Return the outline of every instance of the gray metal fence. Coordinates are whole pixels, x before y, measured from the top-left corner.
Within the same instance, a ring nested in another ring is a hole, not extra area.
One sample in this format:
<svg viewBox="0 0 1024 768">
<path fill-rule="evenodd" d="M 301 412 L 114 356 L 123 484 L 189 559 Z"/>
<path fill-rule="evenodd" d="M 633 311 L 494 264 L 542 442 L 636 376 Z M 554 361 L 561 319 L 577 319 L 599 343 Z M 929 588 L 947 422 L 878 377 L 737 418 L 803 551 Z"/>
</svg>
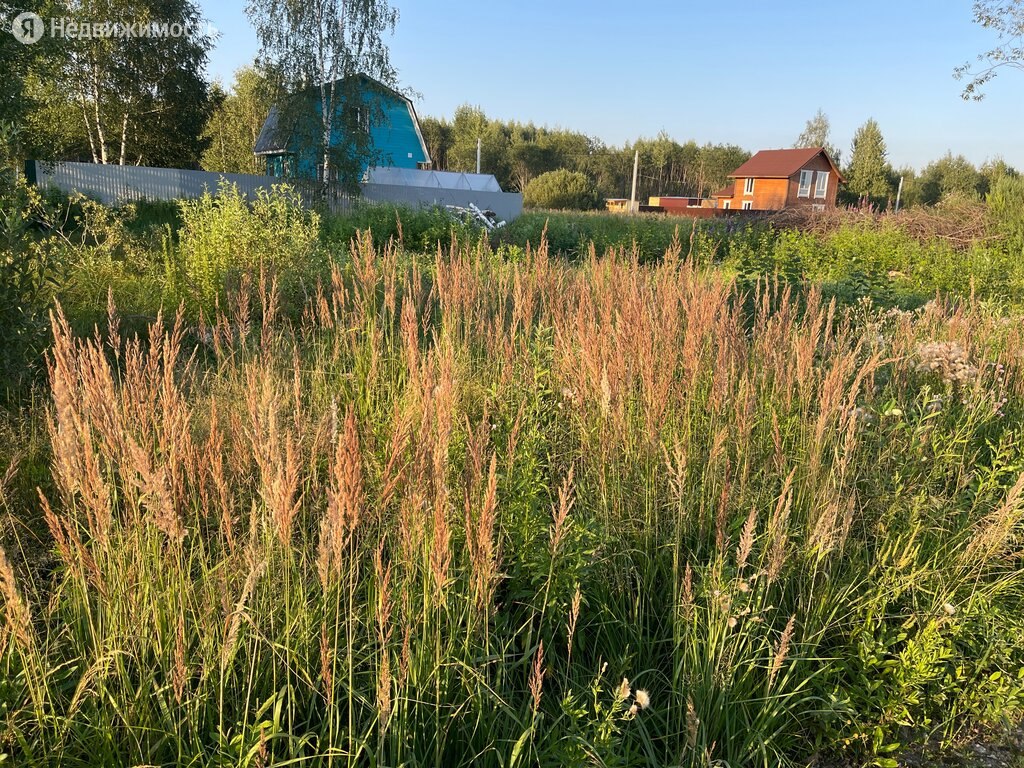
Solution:
<svg viewBox="0 0 1024 768">
<path fill-rule="evenodd" d="M 278 177 L 171 169 L 70 162 L 48 163 L 29 160 L 26 170 L 28 179 L 39 186 L 52 185 L 66 192 L 80 192 L 94 197 L 106 204 L 116 205 L 141 200 L 166 200 L 201 197 L 207 191 L 214 193 L 224 182 L 236 185 L 240 192 L 251 200 L 260 192 L 285 181 Z M 362 198 L 372 202 L 386 202 L 414 207 L 438 205 L 476 206 L 494 211 L 500 219 L 510 222 L 522 213 L 522 195 L 514 193 L 370 183 L 361 186 Z M 286 180 L 308 201 L 322 201 L 321 188 L 316 184 Z M 328 195 L 328 204 L 333 210 L 344 209 L 352 204 L 351 198 L 340 193 Z"/>
<path fill-rule="evenodd" d="M 382 184 L 363 184 L 362 189 L 362 197 L 368 201 L 393 203 L 413 207 L 439 205 L 450 205 L 467 207 L 472 203 L 481 209 L 494 211 L 500 220 L 510 222 L 519 216 L 523 209 L 522 194 L 500 192 L 401 186 Z"/>
</svg>

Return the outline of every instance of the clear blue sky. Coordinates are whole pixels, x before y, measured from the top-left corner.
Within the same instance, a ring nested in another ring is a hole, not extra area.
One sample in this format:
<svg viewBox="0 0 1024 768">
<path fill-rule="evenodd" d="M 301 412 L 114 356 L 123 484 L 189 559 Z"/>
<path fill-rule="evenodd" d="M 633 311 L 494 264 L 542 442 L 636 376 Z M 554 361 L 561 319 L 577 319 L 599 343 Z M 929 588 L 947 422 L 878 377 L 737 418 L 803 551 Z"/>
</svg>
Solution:
<svg viewBox="0 0 1024 768">
<path fill-rule="evenodd" d="M 664 130 L 679 141 L 736 143 L 750 150 L 790 146 L 819 106 L 831 118 L 834 143 L 847 155 L 854 130 L 870 116 L 879 121 L 893 164 L 921 166 L 951 150 L 978 164 L 997 155 L 1024 171 L 1024 71 L 1006 71 L 990 84 L 983 103 L 963 102 L 952 69 L 995 44 L 994 35 L 972 23 L 970 0 L 886 0 L 770 2 L 763 0 L 609 2 L 577 0 L 521 0 L 515 3 L 480 0 L 392 0 L 402 16 L 389 45 L 402 87 L 416 91 L 419 115 L 448 116 L 463 102 L 481 106 L 488 116 L 580 130 L 615 145 Z M 208 66 L 210 74 L 229 84 L 233 70 L 253 60 L 259 46 L 244 10 L 244 0 L 200 0 L 205 15 L 222 34 Z"/>
</svg>

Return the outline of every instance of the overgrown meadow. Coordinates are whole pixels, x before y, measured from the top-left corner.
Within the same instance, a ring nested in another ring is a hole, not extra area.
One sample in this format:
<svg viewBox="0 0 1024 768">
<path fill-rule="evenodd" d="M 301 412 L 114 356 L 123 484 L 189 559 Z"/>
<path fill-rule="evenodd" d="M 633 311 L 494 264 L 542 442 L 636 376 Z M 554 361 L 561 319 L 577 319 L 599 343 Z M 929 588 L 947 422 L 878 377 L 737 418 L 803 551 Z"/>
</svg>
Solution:
<svg viewBox="0 0 1024 768">
<path fill-rule="evenodd" d="M 949 292 L 881 306 L 868 292 L 851 297 L 777 268 L 738 270 L 727 254 L 776 255 L 789 234 L 760 243 L 758 232 L 685 234 L 648 262 L 629 246 L 560 258 L 544 239 L 495 247 L 470 232 L 448 232 L 436 248 L 409 241 L 400 215 L 391 236 L 348 232 L 279 192 L 248 207 L 229 194 L 188 204 L 141 239 L 115 213 L 89 207 L 76 234 L 26 233 L 25 257 L 64 265 L 42 296 L 50 311 L 44 382 L 6 416 L 2 505 L 9 522 L 0 564 L 0 753 L 16 765 L 700 766 L 895 765 L 900 750 L 925 741 L 947 744 L 1020 717 L 1024 692 L 1024 380 L 1021 325 L 1012 305 Z"/>
</svg>

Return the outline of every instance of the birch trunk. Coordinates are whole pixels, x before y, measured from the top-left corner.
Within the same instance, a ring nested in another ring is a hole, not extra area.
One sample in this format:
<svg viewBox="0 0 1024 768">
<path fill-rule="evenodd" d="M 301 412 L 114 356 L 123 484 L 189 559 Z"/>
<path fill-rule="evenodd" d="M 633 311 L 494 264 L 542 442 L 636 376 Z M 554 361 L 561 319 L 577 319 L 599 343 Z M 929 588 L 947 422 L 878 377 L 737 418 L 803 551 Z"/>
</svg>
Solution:
<svg viewBox="0 0 1024 768">
<path fill-rule="evenodd" d="M 126 139 L 128 123 L 128 119 L 129 117 L 127 112 L 125 112 L 122 120 L 121 137 L 119 159 L 119 165 L 125 165 L 126 145 Z"/>
<path fill-rule="evenodd" d="M 92 83 L 93 109 L 96 126 L 97 140 L 100 150 L 100 161 L 103 165 L 108 163 L 107 151 L 105 133 L 103 129 L 102 120 L 100 113 L 100 100 L 99 77 L 98 67 L 94 60 L 92 68 Z"/>
</svg>

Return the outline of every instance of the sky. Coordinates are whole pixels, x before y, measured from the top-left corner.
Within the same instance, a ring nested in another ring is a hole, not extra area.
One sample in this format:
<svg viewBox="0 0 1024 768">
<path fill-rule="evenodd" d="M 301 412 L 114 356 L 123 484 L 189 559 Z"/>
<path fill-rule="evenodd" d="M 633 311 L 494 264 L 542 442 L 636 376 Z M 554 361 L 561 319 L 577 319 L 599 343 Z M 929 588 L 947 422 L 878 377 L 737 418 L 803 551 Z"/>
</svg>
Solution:
<svg viewBox="0 0 1024 768">
<path fill-rule="evenodd" d="M 391 0 L 401 14 L 397 29 L 387 41 L 402 89 L 412 91 L 419 116 L 450 117 L 460 104 L 480 106 L 489 117 L 578 130 L 616 146 L 664 131 L 679 142 L 735 143 L 749 150 L 790 146 L 819 107 L 830 117 L 833 143 L 848 157 L 854 131 L 870 117 L 879 122 L 893 165 L 919 168 L 951 151 L 978 165 L 996 157 L 1024 170 L 1024 70 L 1006 70 L 987 86 L 983 102 L 964 102 L 951 71 L 997 43 L 992 32 L 972 23 L 972 0 L 875 0 L 802 2 L 765 0 L 608 2 L 597 0 L 519 0 L 515 3 L 480 0 Z M 209 74 L 230 85 L 233 70 L 251 62 L 260 48 L 240 0 L 199 0 L 205 16 L 221 33 L 208 65 Z"/>
</svg>

